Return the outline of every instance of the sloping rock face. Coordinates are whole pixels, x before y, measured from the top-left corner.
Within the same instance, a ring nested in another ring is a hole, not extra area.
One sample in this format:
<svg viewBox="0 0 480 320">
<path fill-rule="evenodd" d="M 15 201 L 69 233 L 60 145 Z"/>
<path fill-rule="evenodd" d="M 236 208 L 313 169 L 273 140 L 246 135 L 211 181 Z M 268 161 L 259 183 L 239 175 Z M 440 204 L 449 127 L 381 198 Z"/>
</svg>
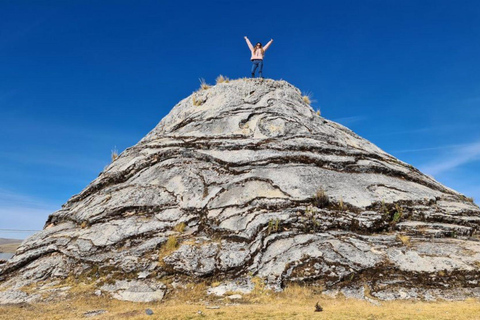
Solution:
<svg viewBox="0 0 480 320">
<path fill-rule="evenodd" d="M 2 294 L 11 300 L 20 296 L 17 292 L 21 287 L 48 280 L 75 277 L 99 282 L 98 287 L 109 289 L 114 295 L 149 301 L 162 298 L 165 290 L 175 290 L 170 281 L 220 281 L 230 291 L 243 280 L 243 288 L 252 288 L 251 277 L 259 278 L 272 289 L 279 290 L 289 282 L 320 284 L 329 293 L 342 292 L 346 295 L 384 299 L 422 298 L 426 299 L 480 296 L 479 282 L 480 247 L 476 233 L 480 220 L 480 209 L 465 197 L 388 154 L 343 126 L 320 117 L 303 99 L 300 91 L 285 81 L 240 79 L 202 90 L 183 100 L 138 144 L 128 149 L 79 194 L 72 197 L 63 207 L 48 218 L 45 229 L 25 241 L 11 260 L 1 266 Z M 113 292 L 114 284 L 116 280 L 120 292 Z"/>
</svg>

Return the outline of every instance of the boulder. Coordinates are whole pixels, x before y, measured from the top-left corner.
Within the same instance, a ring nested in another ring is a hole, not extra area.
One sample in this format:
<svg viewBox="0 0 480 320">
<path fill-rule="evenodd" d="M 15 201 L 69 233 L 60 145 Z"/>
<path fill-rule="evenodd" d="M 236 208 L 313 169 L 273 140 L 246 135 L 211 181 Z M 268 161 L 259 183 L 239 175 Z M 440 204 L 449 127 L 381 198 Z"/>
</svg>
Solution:
<svg viewBox="0 0 480 320">
<path fill-rule="evenodd" d="M 119 299 L 144 302 L 161 300 L 168 290 L 177 290 L 170 283 L 204 281 L 221 283 L 208 291 L 221 296 L 229 291 L 249 292 L 252 281 L 278 291 L 291 282 L 319 284 L 329 292 L 339 292 L 348 296 L 384 299 L 459 299 L 478 295 L 480 252 L 478 233 L 480 210 L 471 200 L 387 153 L 342 125 L 321 117 L 303 100 L 301 91 L 285 81 L 240 79 L 198 91 L 179 102 L 163 120 L 139 142 L 126 150 L 80 193 L 74 196 L 48 218 L 45 229 L 23 242 L 12 259 L 0 265 L 0 302 L 9 303 L 27 299 L 25 295 L 8 293 L 37 282 L 71 277 L 96 283 L 98 288 Z M 246 279 L 246 285 L 232 285 L 239 279 Z"/>
</svg>

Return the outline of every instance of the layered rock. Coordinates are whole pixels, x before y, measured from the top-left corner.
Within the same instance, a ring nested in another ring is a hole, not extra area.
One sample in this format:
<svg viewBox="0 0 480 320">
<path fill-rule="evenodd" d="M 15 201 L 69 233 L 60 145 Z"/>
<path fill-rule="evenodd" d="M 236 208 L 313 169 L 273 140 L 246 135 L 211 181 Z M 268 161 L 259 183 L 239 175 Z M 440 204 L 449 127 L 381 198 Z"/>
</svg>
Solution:
<svg viewBox="0 0 480 320">
<path fill-rule="evenodd" d="M 300 91 L 285 81 L 241 79 L 196 92 L 182 101 L 138 144 L 126 150 L 89 185 L 48 218 L 45 229 L 25 241 L 11 260 L 1 266 L 3 297 L 31 283 L 74 276 L 97 281 L 100 289 L 112 292 L 118 297 L 135 295 L 135 301 L 162 297 L 165 290 L 176 290 L 171 286 L 163 286 L 164 279 L 180 281 L 219 281 L 232 292 L 232 282 L 244 283 L 238 288 L 251 287 L 251 277 L 261 278 L 271 289 L 280 290 L 289 282 L 321 284 L 327 291 L 362 297 L 367 295 L 381 299 L 418 298 L 461 298 L 479 294 L 480 247 L 476 233 L 480 220 L 480 210 L 473 202 L 385 152 L 341 125 L 323 118 L 304 102 Z M 118 283 L 117 290 L 113 284 L 104 285 L 105 280 Z M 132 279 L 132 289 L 128 288 L 127 279 Z"/>
</svg>

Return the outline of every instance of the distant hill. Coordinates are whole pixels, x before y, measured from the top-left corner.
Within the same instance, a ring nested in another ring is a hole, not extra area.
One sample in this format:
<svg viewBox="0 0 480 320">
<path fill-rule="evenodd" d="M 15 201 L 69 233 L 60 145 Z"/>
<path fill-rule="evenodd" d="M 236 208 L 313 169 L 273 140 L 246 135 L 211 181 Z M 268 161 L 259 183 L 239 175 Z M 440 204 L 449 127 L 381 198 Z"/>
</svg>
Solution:
<svg viewBox="0 0 480 320">
<path fill-rule="evenodd" d="M 10 239 L 0 238 L 0 252 L 3 253 L 14 253 L 18 247 L 19 247 L 23 240 L 19 239 Z"/>
<path fill-rule="evenodd" d="M 18 239 L 12 239 L 0 238 L 0 245 L 10 244 L 15 243 L 19 243 L 19 244 L 24 240 Z"/>
</svg>

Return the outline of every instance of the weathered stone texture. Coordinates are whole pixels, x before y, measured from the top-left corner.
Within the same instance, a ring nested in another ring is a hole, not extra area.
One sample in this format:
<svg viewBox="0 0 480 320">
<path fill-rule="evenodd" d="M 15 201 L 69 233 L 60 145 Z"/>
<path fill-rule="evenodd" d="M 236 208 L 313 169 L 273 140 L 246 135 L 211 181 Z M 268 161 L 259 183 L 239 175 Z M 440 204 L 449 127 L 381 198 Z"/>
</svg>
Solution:
<svg viewBox="0 0 480 320">
<path fill-rule="evenodd" d="M 365 286 L 369 287 L 370 295 L 379 299 L 434 298 L 461 298 L 470 294 L 478 296 L 480 249 L 477 232 L 480 221 L 480 209 L 465 197 L 388 154 L 343 126 L 318 116 L 312 108 L 304 103 L 300 91 L 285 81 L 241 79 L 202 90 L 179 102 L 157 126 L 136 145 L 126 150 L 79 194 L 74 196 L 58 211 L 50 215 L 44 230 L 25 241 L 11 260 L 1 266 L 0 302 L 27 300 L 32 297 L 12 291 L 39 281 L 70 276 L 86 276 L 90 280 L 131 278 L 100 287 L 117 298 L 132 301 L 152 301 L 162 299 L 167 289 L 161 279 L 172 277 L 183 279 L 218 279 L 224 282 L 210 291 L 215 294 L 236 287 L 235 280 L 251 289 L 251 277 L 259 277 L 271 288 L 279 290 L 289 281 L 320 283 L 330 292 L 341 292 L 346 295 L 364 297 Z"/>
</svg>

